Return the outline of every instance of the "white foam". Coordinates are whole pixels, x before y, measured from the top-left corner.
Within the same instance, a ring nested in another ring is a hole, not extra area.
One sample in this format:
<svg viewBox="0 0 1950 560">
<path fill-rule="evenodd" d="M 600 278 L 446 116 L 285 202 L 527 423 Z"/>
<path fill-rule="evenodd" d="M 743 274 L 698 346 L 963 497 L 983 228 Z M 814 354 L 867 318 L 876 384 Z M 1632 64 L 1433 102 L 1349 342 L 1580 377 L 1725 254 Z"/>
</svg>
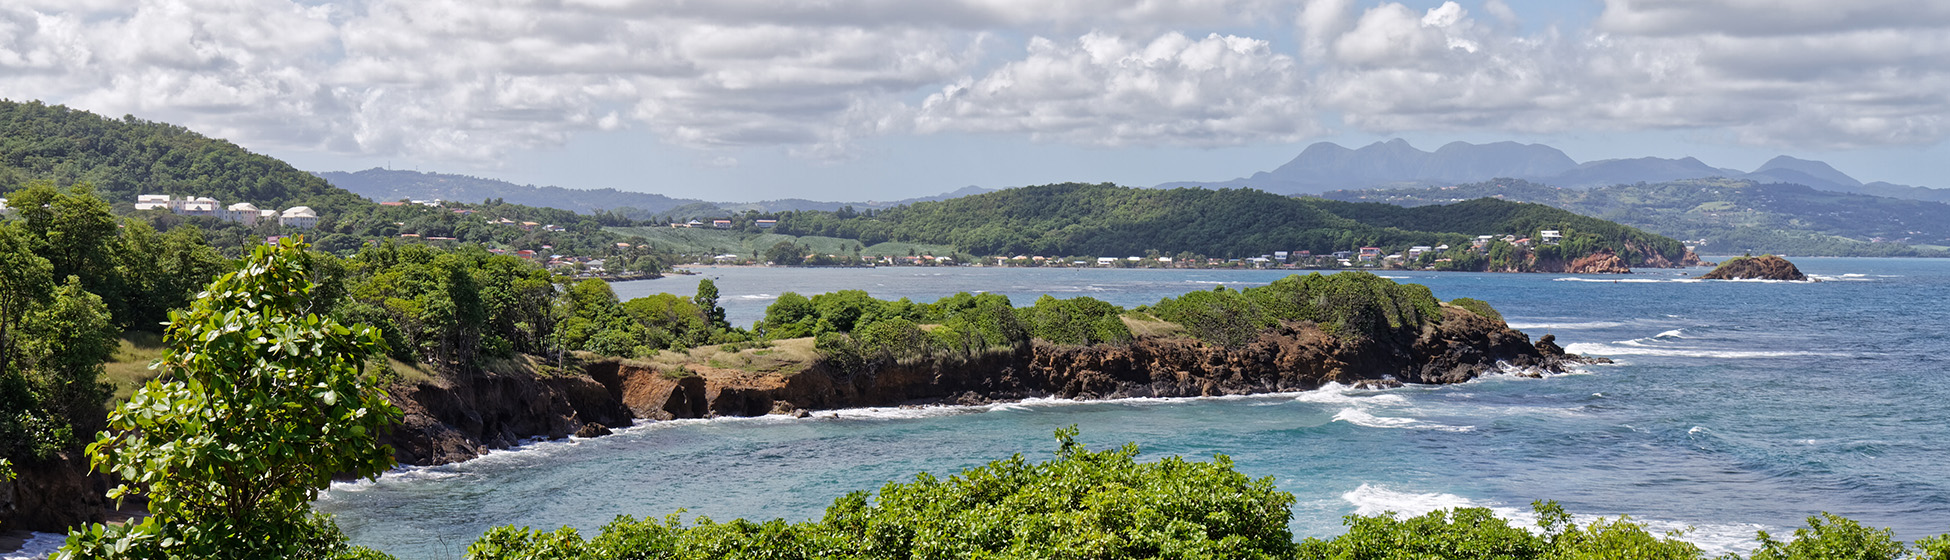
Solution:
<svg viewBox="0 0 1950 560">
<path fill-rule="evenodd" d="M 1318 389 L 1302 393 L 1292 399 L 1293 401 L 1326 404 L 1353 404 L 1358 403 L 1396 405 L 1406 404 L 1406 398 L 1397 394 L 1357 390 L 1337 382 L 1329 382 Z"/>
<path fill-rule="evenodd" d="M 1653 347 L 1633 341 L 1620 341 L 1612 344 L 1596 343 L 1575 343 L 1565 346 L 1565 352 L 1602 357 L 1621 355 L 1731 359 L 1775 358 L 1792 357 L 1850 357 L 1850 354 L 1826 352 L 1795 351 L 1741 350 L 1721 350 L 1674 347 Z"/>
<path fill-rule="evenodd" d="M 779 296 L 771 294 L 751 294 L 745 295 L 736 296 L 736 299 L 745 300 L 775 300 Z"/>
<path fill-rule="evenodd" d="M 1476 502 L 1453 494 L 1439 493 L 1413 493 L 1396 491 L 1364 483 L 1357 488 L 1342 495 L 1342 499 L 1354 505 L 1356 515 L 1375 516 L 1394 511 L 1401 518 L 1416 517 L 1441 509 L 1480 507 Z M 1498 512 L 1499 517 L 1504 517 L 1503 512 Z"/>
<path fill-rule="evenodd" d="M 1684 335 L 1684 329 L 1675 329 L 1674 330 L 1664 331 L 1650 338 L 1656 339 L 1675 338 L 1690 338 Z"/>
<path fill-rule="evenodd" d="M 1493 515 L 1532 532 L 1542 531 L 1537 525 L 1538 518 L 1532 510 L 1482 503 L 1452 494 L 1402 492 L 1364 483 L 1357 488 L 1342 495 L 1342 499 L 1355 506 L 1357 515 L 1374 516 L 1393 511 L 1401 519 L 1423 515 L 1438 510 L 1480 507 L 1489 509 Z M 1631 522 L 1641 525 L 1650 533 L 1662 537 L 1671 532 L 1680 532 L 1679 540 L 1697 545 L 1709 558 L 1729 553 L 1747 553 L 1758 546 L 1753 540 L 1757 531 L 1774 530 L 1765 525 L 1746 523 L 1695 524 L 1671 520 L 1631 518 Z M 1580 525 L 1588 525 L 1601 518 L 1617 520 L 1620 516 L 1606 515 L 1574 514 L 1572 521 Z"/>
<path fill-rule="evenodd" d="M 1475 429 L 1470 426 L 1452 426 L 1428 422 L 1411 418 L 1389 417 L 1378 417 L 1357 408 L 1343 408 L 1333 417 L 1332 421 L 1345 422 L 1359 426 L 1374 428 L 1393 429 L 1419 429 L 1458 432 L 1467 432 Z"/>
<path fill-rule="evenodd" d="M 0 553 L 0 560 L 38 560 L 50 557 L 64 545 L 67 537 L 63 534 L 35 532 L 29 539 L 25 541 L 20 549 L 12 552 Z"/>
</svg>

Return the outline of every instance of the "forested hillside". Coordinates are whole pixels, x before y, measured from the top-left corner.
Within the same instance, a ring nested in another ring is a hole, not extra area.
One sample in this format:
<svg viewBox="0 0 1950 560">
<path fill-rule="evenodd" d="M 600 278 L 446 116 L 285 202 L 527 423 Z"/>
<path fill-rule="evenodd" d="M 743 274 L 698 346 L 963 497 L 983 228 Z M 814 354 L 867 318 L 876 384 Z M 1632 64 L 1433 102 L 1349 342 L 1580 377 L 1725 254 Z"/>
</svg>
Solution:
<svg viewBox="0 0 1950 560">
<path fill-rule="evenodd" d="M 1609 248 L 1626 255 L 1628 246 L 1646 246 L 1670 262 L 1680 261 L 1686 249 L 1676 241 L 1617 224 L 1549 207 L 1495 200 L 1474 201 L 1425 211 L 1277 195 L 1250 189 L 1148 189 L 1071 183 L 1011 189 L 937 202 L 925 202 L 879 212 L 799 212 L 780 215 L 779 233 L 852 238 L 869 244 L 890 241 L 948 244 L 976 255 L 1129 255 L 1193 253 L 1215 257 L 1257 256 L 1275 251 L 1305 250 L 1322 253 L 1372 246 L 1400 250 L 1416 245 L 1467 245 L 1475 235 L 1531 235 L 1542 229 L 1574 230 L 1594 237 L 1590 249 Z"/>
<path fill-rule="evenodd" d="M 1539 203 L 1622 223 L 1661 234 L 1689 240 L 1703 240 L 1699 251 L 1712 254 L 1769 253 L 1825 256 L 1945 256 L 1937 248 L 1950 245 L 1950 204 L 1825 191 L 1794 184 L 1763 184 L 1742 180 L 1715 179 L 1610 186 L 1586 190 L 1558 188 L 1520 180 L 1502 179 L 1443 188 L 1334 191 L 1321 196 L 1342 201 L 1375 202 L 1414 207 L 1485 197 Z"/>
<path fill-rule="evenodd" d="M 326 213 L 363 203 L 360 198 L 272 157 L 252 153 L 228 141 L 206 137 L 181 126 L 126 117 L 114 119 L 57 105 L 0 100 L 0 194 L 41 179 L 63 187 L 77 183 L 91 183 L 99 196 L 111 203 L 132 202 L 139 193 L 213 197 L 226 203 L 249 202 L 269 209 L 305 205 Z"/>
</svg>

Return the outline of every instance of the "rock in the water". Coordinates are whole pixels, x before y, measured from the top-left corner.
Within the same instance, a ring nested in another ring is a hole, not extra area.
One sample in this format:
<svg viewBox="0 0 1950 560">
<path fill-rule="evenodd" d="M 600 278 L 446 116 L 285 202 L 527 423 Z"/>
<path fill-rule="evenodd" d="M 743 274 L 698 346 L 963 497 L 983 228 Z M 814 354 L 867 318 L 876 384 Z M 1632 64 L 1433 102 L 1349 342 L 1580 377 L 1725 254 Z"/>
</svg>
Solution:
<svg viewBox="0 0 1950 560">
<path fill-rule="evenodd" d="M 1783 258 L 1772 255 L 1764 255 L 1760 257 L 1742 257 L 1730 259 L 1722 263 L 1714 270 L 1700 277 L 1702 279 L 1734 280 L 1739 279 L 1764 279 L 1771 280 L 1804 281 L 1806 277 L 1795 265 Z"/>
<path fill-rule="evenodd" d="M 614 432 L 601 424 L 592 422 L 586 423 L 573 435 L 580 438 L 590 438 L 610 435 Z"/>
</svg>

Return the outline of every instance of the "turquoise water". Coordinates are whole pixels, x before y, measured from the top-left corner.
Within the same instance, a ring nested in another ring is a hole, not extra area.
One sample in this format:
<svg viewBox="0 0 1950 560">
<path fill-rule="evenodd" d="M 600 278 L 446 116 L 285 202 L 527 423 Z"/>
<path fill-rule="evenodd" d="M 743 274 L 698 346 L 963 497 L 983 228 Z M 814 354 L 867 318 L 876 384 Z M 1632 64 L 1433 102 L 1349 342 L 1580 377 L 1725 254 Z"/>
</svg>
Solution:
<svg viewBox="0 0 1950 560">
<path fill-rule="evenodd" d="M 1275 477 L 1280 488 L 1298 497 L 1291 526 L 1298 537 L 1338 535 L 1343 515 L 1475 505 L 1520 519 L 1533 499 L 1556 499 L 1576 514 L 1633 516 L 1661 528 L 1696 528 L 1689 538 L 1713 550 L 1741 550 L 1757 529 L 1786 529 L 1821 510 L 1896 529 L 1906 539 L 1950 531 L 1950 344 L 1943 335 L 1950 322 L 1950 260 L 1808 259 L 1796 263 L 1827 281 L 1816 283 L 1695 282 L 1675 270 L 1624 276 L 1390 273 L 1401 281 L 1428 284 L 1440 298 L 1484 298 L 1530 335 L 1554 334 L 1573 351 L 1611 357 L 1620 363 L 1544 379 L 1498 376 L 1460 385 L 1359 392 L 1335 386 L 1309 393 L 1242 398 L 1028 403 L 970 408 L 845 410 L 835 419 L 728 419 L 647 423 L 604 438 L 539 443 L 461 464 L 399 471 L 375 481 L 336 485 L 318 501 L 358 542 L 408 558 L 453 558 L 487 527 L 507 524 L 592 530 L 618 514 L 660 517 L 684 507 L 691 516 L 808 519 L 838 496 L 923 472 L 947 473 L 1018 453 L 1038 458 L 1054 450 L 1053 430 L 1076 423 L 1093 447 L 1138 442 L 1149 455 L 1232 456 L 1243 473 Z M 1021 306 L 1040 294 L 1087 295 L 1128 306 L 1216 284 L 1261 285 L 1285 274 L 1259 271 L 967 269 L 786 269 L 710 268 L 732 321 L 749 325 L 780 292 L 816 293 L 849 288 L 924 301 L 962 290 L 1003 292 Z M 663 291 L 689 295 L 698 276 L 616 284 L 622 298 Z"/>
</svg>

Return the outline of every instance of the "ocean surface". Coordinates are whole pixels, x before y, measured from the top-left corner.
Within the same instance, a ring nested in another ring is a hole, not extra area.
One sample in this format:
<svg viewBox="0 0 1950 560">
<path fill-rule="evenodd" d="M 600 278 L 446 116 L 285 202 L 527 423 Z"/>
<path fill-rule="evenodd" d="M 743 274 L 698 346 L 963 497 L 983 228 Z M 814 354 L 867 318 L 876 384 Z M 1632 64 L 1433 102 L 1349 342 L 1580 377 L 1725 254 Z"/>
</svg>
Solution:
<svg viewBox="0 0 1950 560">
<path fill-rule="evenodd" d="M 1950 260 L 1802 258 L 1795 262 L 1822 283 L 1703 282 L 1690 279 L 1705 269 L 1604 276 L 1541 274 L 1387 273 L 1398 281 L 1426 284 L 1441 298 L 1485 299 L 1532 337 L 1553 333 L 1571 351 L 1619 361 L 1541 380 L 1499 375 L 1460 385 L 1361 391 L 1334 386 L 1306 393 L 1211 399 L 1143 399 L 1100 402 L 1040 401 L 980 407 L 842 410 L 837 418 L 746 418 L 641 423 L 609 437 L 536 443 L 457 465 L 399 470 L 374 482 L 338 483 L 317 502 L 359 543 L 407 558 L 459 558 L 467 543 L 491 526 L 578 527 L 587 536 L 616 515 L 806 520 L 817 517 L 835 497 L 926 472 L 946 474 L 1019 453 L 1038 459 L 1056 450 L 1052 432 L 1075 423 L 1093 448 L 1137 442 L 1148 457 L 1230 455 L 1245 474 L 1274 477 L 1280 489 L 1298 496 L 1290 526 L 1297 537 L 1337 535 L 1345 515 L 1482 505 L 1524 523 L 1532 500 L 1551 499 L 1586 517 L 1628 514 L 1659 529 L 1693 529 L 1686 537 L 1712 552 L 1748 549 L 1756 530 L 1782 531 L 1823 510 L 1896 531 L 1905 541 L 1950 530 Z M 1091 270 L 964 268 L 806 269 L 708 268 L 732 322 L 748 326 L 779 293 L 863 289 L 877 297 L 927 301 L 960 291 L 996 291 L 1025 306 L 1042 294 L 1094 297 L 1128 307 L 1193 290 L 1261 285 L 1286 275 L 1275 271 Z M 700 275 L 614 284 L 623 299 L 664 291 L 689 296 Z"/>
</svg>

